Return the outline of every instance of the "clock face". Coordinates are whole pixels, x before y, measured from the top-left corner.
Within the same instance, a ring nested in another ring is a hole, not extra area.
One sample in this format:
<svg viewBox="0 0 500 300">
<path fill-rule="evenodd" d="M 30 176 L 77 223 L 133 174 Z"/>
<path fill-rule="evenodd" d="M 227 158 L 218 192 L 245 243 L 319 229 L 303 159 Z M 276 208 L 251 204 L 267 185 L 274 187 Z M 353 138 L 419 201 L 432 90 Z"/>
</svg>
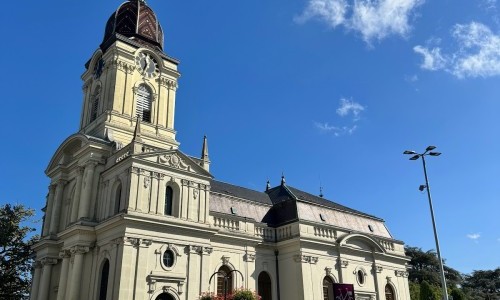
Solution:
<svg viewBox="0 0 500 300">
<path fill-rule="evenodd" d="M 141 52 L 136 58 L 136 64 L 140 73 L 145 77 L 150 78 L 155 77 L 158 72 L 158 65 L 156 61 L 151 55 L 147 53 Z"/>
<path fill-rule="evenodd" d="M 103 71 L 105 63 L 103 59 L 101 57 L 96 64 L 95 64 L 93 72 L 93 75 L 95 79 L 98 79 L 101 75 Z"/>
</svg>

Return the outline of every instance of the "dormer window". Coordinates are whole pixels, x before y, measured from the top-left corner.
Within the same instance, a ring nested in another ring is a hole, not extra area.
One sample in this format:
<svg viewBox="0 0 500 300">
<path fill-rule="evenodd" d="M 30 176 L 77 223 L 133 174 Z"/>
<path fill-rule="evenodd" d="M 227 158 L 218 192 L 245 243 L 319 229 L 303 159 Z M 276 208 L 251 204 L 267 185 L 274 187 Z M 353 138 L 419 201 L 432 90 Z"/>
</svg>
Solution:
<svg viewBox="0 0 500 300">
<path fill-rule="evenodd" d="M 140 84 L 137 90 L 137 100 L 136 113 L 137 117 L 144 122 L 152 123 L 151 122 L 152 99 L 152 93 L 150 89 L 147 85 L 143 84 Z"/>
</svg>

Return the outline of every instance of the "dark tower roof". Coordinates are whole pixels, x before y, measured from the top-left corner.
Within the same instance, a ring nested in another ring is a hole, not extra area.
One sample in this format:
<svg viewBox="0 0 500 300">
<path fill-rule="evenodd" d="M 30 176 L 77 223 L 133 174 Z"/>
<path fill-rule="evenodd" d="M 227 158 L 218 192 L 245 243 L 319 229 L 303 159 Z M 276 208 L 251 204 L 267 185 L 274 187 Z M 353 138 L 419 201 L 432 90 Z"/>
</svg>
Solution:
<svg viewBox="0 0 500 300">
<path fill-rule="evenodd" d="M 117 34 L 121 35 L 133 40 L 146 47 L 157 49 L 162 51 L 164 42 L 163 30 L 154 11 L 148 6 L 146 4 L 144 0 L 129 0 L 121 5 L 111 16 L 107 22 L 103 42 L 100 47 L 104 51 L 116 40 Z"/>
</svg>

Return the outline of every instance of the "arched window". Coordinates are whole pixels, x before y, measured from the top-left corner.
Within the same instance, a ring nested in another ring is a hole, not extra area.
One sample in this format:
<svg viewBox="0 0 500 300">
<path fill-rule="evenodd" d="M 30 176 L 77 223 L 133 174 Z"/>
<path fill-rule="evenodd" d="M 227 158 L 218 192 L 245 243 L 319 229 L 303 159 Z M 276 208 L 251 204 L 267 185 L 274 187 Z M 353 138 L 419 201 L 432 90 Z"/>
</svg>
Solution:
<svg viewBox="0 0 500 300">
<path fill-rule="evenodd" d="M 121 204 L 122 192 L 122 187 L 121 183 L 119 183 L 115 190 L 115 197 L 114 208 L 114 212 L 115 214 L 119 213 Z"/>
<path fill-rule="evenodd" d="M 166 188 L 165 201 L 164 215 L 172 216 L 173 198 L 173 189 L 169 186 Z"/>
<path fill-rule="evenodd" d="M 267 272 L 262 272 L 259 274 L 258 281 L 258 293 L 260 297 L 261 295 L 261 300 L 272 300 L 272 288 L 271 279 Z"/>
<path fill-rule="evenodd" d="M 385 299 L 388 300 L 395 300 L 395 295 L 394 290 L 390 284 L 386 284 L 385 289 Z"/>
<path fill-rule="evenodd" d="M 102 267 L 101 274 L 101 278 L 99 290 L 99 300 L 106 300 L 107 290 L 109 274 L 109 260 L 106 259 L 106 260 Z"/>
<path fill-rule="evenodd" d="M 326 300 L 332 300 L 334 299 L 333 290 L 333 281 L 330 277 L 326 276 L 328 277 L 324 277 L 323 282 L 323 299 Z"/>
<path fill-rule="evenodd" d="M 94 121 L 97 117 L 98 116 L 98 112 L 100 97 L 100 86 L 98 86 L 95 90 L 93 96 L 91 105 L 90 116 L 90 122 Z"/>
<path fill-rule="evenodd" d="M 223 266 L 219 268 L 219 272 L 220 272 L 217 276 L 217 294 L 222 295 L 223 295 L 226 290 L 228 294 L 232 292 L 233 288 L 233 273 L 230 273 L 231 270 L 227 266 Z"/>
<path fill-rule="evenodd" d="M 151 122 L 152 99 L 152 93 L 149 87 L 148 88 L 145 84 L 141 84 L 138 88 L 137 93 L 137 99 L 136 114 L 139 118 L 141 120 L 145 122 Z"/>
</svg>

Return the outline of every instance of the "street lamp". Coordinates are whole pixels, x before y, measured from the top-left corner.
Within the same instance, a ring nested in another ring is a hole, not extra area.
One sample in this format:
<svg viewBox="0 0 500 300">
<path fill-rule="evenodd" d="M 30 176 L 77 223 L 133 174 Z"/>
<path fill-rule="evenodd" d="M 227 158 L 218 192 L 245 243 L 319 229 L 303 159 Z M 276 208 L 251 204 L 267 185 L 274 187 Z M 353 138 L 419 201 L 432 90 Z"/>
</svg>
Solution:
<svg viewBox="0 0 500 300">
<path fill-rule="evenodd" d="M 406 150 L 403 154 L 409 155 L 413 155 L 409 160 L 417 160 L 422 157 L 425 180 L 425 186 L 421 185 L 419 188 L 420 191 L 424 191 L 422 190 L 426 188 L 428 197 L 431 215 L 436 246 L 437 253 L 439 262 L 441 279 L 442 289 L 444 300 L 448 300 L 448 296 L 443 265 L 441 256 L 437 231 L 435 221 L 433 208 L 431 194 L 428 179 L 426 167 L 425 156 L 438 156 L 442 154 L 439 152 L 432 152 L 437 147 L 433 146 L 428 146 L 424 152 L 419 154 L 414 151 Z"/>
</svg>

